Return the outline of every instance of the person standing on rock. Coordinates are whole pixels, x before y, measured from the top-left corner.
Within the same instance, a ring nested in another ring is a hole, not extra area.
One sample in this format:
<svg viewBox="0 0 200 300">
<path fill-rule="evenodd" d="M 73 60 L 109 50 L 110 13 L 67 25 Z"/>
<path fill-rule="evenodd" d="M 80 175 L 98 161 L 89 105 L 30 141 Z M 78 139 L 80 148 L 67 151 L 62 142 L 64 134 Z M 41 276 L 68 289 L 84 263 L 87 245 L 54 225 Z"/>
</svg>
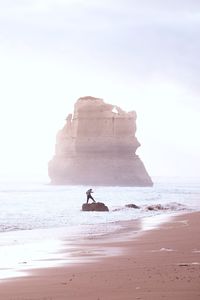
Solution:
<svg viewBox="0 0 200 300">
<path fill-rule="evenodd" d="M 92 189 L 90 189 L 86 192 L 87 198 L 87 205 L 89 201 L 89 199 L 92 199 L 95 204 L 96 202 L 92 196 L 91 193 L 93 193 Z"/>
</svg>

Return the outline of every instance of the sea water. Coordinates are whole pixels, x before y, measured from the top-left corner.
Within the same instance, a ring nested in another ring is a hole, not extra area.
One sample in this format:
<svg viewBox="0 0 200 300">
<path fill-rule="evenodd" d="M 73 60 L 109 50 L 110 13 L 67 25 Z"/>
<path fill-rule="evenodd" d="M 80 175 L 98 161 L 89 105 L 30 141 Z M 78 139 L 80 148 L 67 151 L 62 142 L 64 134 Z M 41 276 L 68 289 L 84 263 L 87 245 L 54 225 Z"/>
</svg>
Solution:
<svg viewBox="0 0 200 300">
<path fill-rule="evenodd" d="M 151 218 L 151 220 L 161 222 L 169 215 L 179 212 L 192 211 L 196 211 L 200 210 L 200 182 L 198 179 L 162 178 L 154 178 L 154 187 L 106 187 L 100 186 L 96 187 L 76 186 L 56 186 L 48 184 L 48 182 L 0 182 L 0 201 L 1 205 L 0 212 L 0 278 L 5 278 L 20 275 L 9 271 L 17 268 L 22 270 L 39 267 L 46 267 L 45 262 L 49 265 L 54 263 L 57 265 L 66 261 L 66 254 L 63 258 L 60 252 L 59 256 L 57 252 L 66 247 L 66 243 L 61 243 L 63 239 L 73 240 L 80 237 L 107 234 L 114 232 L 120 227 L 120 221 L 138 220 Z M 103 202 L 109 207 L 109 212 L 83 212 L 81 208 L 86 199 L 85 191 L 89 188 L 93 188 L 94 193 L 93 196 L 97 202 Z M 152 211 L 147 209 L 148 206 L 160 204 L 165 209 Z M 126 208 L 126 204 L 137 204 L 141 209 Z M 43 263 L 38 266 L 39 261 Z"/>
<path fill-rule="evenodd" d="M 19 230 L 29 230 L 41 228 L 71 227 L 78 227 L 85 225 L 107 224 L 111 222 L 136 219 L 151 215 L 168 213 L 168 210 L 164 211 L 147 211 L 144 206 L 160 204 L 164 206 L 171 205 L 170 212 L 185 209 L 191 209 L 198 210 L 200 207 L 200 181 L 197 179 L 167 179 L 155 179 L 153 187 L 102 187 L 104 186 L 93 187 L 94 194 L 93 195 L 96 201 L 103 202 L 109 207 L 110 212 L 94 212 L 90 213 L 81 211 L 82 204 L 86 201 L 86 190 L 91 187 L 79 186 L 55 186 L 47 183 L 25 182 L 0 182 L 0 232 Z M 124 207 L 125 205 L 133 203 L 143 208 L 139 210 Z"/>
</svg>

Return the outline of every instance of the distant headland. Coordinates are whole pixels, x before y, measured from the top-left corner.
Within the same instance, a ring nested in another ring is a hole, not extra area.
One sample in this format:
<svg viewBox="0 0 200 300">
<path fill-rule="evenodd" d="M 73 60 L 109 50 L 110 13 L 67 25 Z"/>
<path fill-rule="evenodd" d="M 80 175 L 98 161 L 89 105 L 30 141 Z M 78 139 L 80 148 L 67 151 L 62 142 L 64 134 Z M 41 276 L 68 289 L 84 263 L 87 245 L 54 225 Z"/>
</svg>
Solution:
<svg viewBox="0 0 200 300">
<path fill-rule="evenodd" d="M 135 135 L 136 129 L 136 111 L 126 112 L 119 107 L 111 104 L 105 103 L 102 99 L 86 96 L 78 99 L 74 106 L 74 113 L 67 116 L 65 126 L 58 132 L 56 140 L 55 153 L 53 159 L 49 162 L 48 171 L 52 184 L 81 185 L 87 185 L 92 186 L 96 185 L 107 186 L 152 186 L 153 182 L 147 172 L 143 163 L 136 153 L 137 149 L 140 145 Z"/>
</svg>

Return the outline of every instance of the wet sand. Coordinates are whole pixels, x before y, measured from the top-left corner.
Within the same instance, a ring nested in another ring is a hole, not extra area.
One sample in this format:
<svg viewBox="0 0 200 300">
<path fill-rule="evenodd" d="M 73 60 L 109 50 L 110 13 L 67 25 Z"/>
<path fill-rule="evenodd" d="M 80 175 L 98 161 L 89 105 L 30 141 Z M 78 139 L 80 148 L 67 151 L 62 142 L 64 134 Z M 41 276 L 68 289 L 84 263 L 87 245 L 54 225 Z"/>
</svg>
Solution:
<svg viewBox="0 0 200 300">
<path fill-rule="evenodd" d="M 130 233 L 131 221 L 127 233 L 127 240 L 104 237 L 94 240 L 85 242 L 85 246 L 83 247 L 84 241 L 80 242 L 80 251 L 74 253 L 75 257 L 86 258 L 90 261 L 92 257 L 94 262 L 88 262 L 84 259 L 73 264 L 69 264 L 62 267 L 57 267 L 40 270 L 35 270 L 27 277 L 3 281 L 0 284 L 0 300 L 89 300 L 131 300 L 135 299 L 156 300 L 164 299 L 171 300 L 200 300 L 200 213 L 192 213 L 174 217 L 168 222 L 155 229 L 150 230 L 141 235 L 137 235 L 133 238 Z M 104 253 L 106 248 L 114 256 L 106 256 L 96 259 L 100 252 Z M 127 229 L 124 227 L 124 235 Z M 98 254 L 95 254 L 95 249 Z"/>
</svg>

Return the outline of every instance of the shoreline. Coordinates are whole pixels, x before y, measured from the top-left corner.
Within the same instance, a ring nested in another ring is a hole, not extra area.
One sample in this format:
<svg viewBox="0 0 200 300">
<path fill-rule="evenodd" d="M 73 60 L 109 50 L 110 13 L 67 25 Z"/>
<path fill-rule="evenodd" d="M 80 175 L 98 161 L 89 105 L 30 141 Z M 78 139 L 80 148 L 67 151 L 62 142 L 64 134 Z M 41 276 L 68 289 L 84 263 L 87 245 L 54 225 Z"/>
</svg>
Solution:
<svg viewBox="0 0 200 300">
<path fill-rule="evenodd" d="M 117 245 L 118 242 L 122 243 L 126 241 L 131 240 L 143 234 L 148 230 L 154 229 L 158 227 L 174 216 L 181 213 L 175 213 L 153 215 L 130 220 L 117 221 L 113 222 L 98 224 L 100 227 L 93 225 L 81 225 L 82 229 L 77 231 L 72 227 L 45 228 L 29 230 L 21 230 L 5 232 L 0 232 L 0 281 L 11 280 L 28 276 L 39 269 L 46 269 L 56 267 L 68 266 L 79 262 L 86 263 L 96 261 L 106 257 L 119 255 L 121 251 Z M 96 244 L 100 247 L 98 251 Z"/>
<path fill-rule="evenodd" d="M 150 300 L 164 299 L 177 300 L 179 299 L 192 300 L 200 299 L 200 241 L 199 237 L 200 229 L 200 212 L 189 212 L 179 215 L 170 217 L 170 222 L 163 223 L 158 227 L 144 232 L 135 236 L 128 235 L 127 239 L 117 239 L 109 237 L 102 237 L 90 240 L 84 240 L 80 243 L 79 250 L 74 250 L 74 258 L 78 260 L 74 263 L 56 267 L 31 271 L 30 276 L 12 279 L 3 280 L 0 284 L 0 299 L 5 300 L 44 300 L 62 300 L 67 299 L 80 300 L 115 300 L 141 299 Z M 129 233 L 131 229 L 126 230 L 126 225 L 123 233 Z M 67 243 L 65 248 L 62 251 L 64 255 L 67 251 Z M 87 258 L 92 259 L 92 263 L 87 262 Z M 110 256 L 114 250 L 118 249 L 115 254 Z M 106 254 L 106 249 L 111 251 Z M 83 260 L 77 259 L 82 256 Z"/>
</svg>

